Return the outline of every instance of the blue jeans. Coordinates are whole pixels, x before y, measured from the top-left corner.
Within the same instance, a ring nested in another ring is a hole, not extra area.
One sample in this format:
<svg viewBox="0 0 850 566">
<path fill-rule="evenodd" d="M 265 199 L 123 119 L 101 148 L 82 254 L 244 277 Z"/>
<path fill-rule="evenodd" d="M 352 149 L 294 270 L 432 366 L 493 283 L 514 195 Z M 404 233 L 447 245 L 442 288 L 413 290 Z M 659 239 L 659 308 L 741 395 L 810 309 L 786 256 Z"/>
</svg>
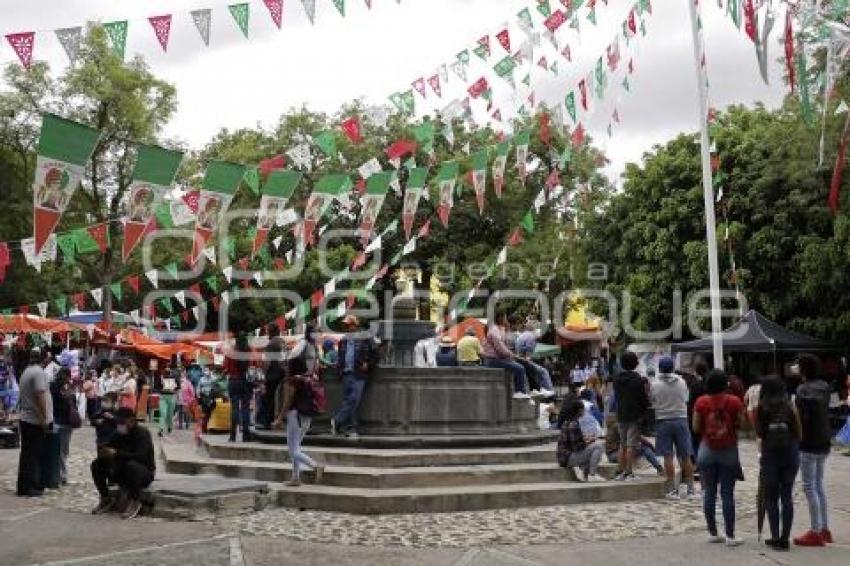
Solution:
<svg viewBox="0 0 850 566">
<path fill-rule="evenodd" d="M 334 418 L 336 424 L 337 430 L 342 431 L 350 430 L 356 433 L 358 424 L 357 418 L 357 414 L 362 398 L 366 383 L 366 379 L 362 379 L 351 373 L 346 372 L 343 376 L 343 401 L 340 409 Z"/>
<path fill-rule="evenodd" d="M 292 464 L 292 479 L 299 480 L 302 466 L 307 466 L 313 469 L 317 467 L 316 462 L 302 451 L 302 442 L 311 425 L 311 418 L 307 416 L 299 414 L 297 410 L 293 409 L 287 412 L 287 423 L 286 427 L 287 439 L 287 448 Z"/>
<path fill-rule="evenodd" d="M 801 451 L 800 458 L 802 477 L 802 487 L 808 503 L 812 530 L 818 532 L 828 529 L 827 508 L 827 502 L 823 483 L 825 464 L 828 454 L 817 454 Z"/>
<path fill-rule="evenodd" d="M 706 443 L 701 443 L 697 459 L 697 466 L 700 471 L 703 485 L 703 509 L 708 531 L 713 536 L 717 535 L 716 512 L 717 495 L 719 486 L 726 537 L 734 537 L 735 529 L 735 512 L 734 489 L 740 466 L 737 446 L 723 450 L 714 450 L 708 447 Z"/>
<path fill-rule="evenodd" d="M 235 440 L 237 429 L 241 421 L 242 428 L 243 440 L 250 438 L 250 403 L 252 395 L 252 389 L 251 385 L 244 381 L 238 380 L 230 380 L 228 384 L 228 393 L 231 405 L 231 417 L 230 438 Z"/>
<path fill-rule="evenodd" d="M 505 369 L 510 370 L 513 376 L 515 392 L 528 393 L 528 389 L 525 370 L 522 365 L 510 359 L 485 358 L 485 367 Z"/>
<path fill-rule="evenodd" d="M 529 363 L 536 371 L 537 378 L 538 382 L 540 388 L 549 391 L 554 391 L 554 387 L 549 373 L 547 369 L 542 366 L 531 361 Z"/>
<path fill-rule="evenodd" d="M 794 513 L 793 504 L 793 487 L 800 464 L 800 453 L 798 448 L 795 444 L 787 450 L 777 451 L 762 451 L 760 465 L 760 479 L 763 492 L 764 504 L 770 527 L 771 536 L 774 540 L 779 539 L 787 541 L 790 536 Z M 781 528 L 780 525 L 780 500 L 781 504 Z"/>
</svg>

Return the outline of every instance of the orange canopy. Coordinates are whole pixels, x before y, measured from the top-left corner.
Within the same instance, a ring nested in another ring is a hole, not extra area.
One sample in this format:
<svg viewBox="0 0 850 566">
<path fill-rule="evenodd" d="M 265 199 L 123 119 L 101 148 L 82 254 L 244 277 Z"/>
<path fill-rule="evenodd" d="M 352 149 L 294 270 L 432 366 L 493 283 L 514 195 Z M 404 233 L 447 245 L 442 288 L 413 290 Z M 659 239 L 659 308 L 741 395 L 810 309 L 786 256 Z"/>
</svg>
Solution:
<svg viewBox="0 0 850 566">
<path fill-rule="evenodd" d="M 209 354 L 208 350 L 197 345 L 184 343 L 164 343 L 148 336 L 141 332 L 129 329 L 123 329 L 119 335 L 121 343 L 114 346 L 117 349 L 128 349 L 136 351 L 144 355 L 166 360 L 170 359 L 175 355 L 183 355 L 188 358 L 195 358 L 199 355 Z"/>
<path fill-rule="evenodd" d="M 60 320 L 56 320 L 28 314 L 15 314 L 11 315 L 0 316 L 0 332 L 6 333 L 49 332 L 53 333 L 74 331 L 75 330 L 85 330 L 85 326 Z"/>
<path fill-rule="evenodd" d="M 469 328 L 474 329 L 476 335 L 479 340 L 483 342 L 486 338 L 486 331 L 484 323 L 474 318 L 469 318 L 446 330 L 445 335 L 449 335 L 456 344 L 466 333 Z"/>
</svg>

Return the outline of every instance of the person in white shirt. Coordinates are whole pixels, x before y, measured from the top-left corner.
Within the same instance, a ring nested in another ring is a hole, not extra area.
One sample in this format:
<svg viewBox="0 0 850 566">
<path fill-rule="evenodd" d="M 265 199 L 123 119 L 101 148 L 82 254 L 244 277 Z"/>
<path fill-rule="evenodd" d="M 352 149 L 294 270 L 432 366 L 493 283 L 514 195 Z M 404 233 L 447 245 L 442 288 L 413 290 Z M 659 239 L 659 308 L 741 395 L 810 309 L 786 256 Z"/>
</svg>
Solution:
<svg viewBox="0 0 850 566">
<path fill-rule="evenodd" d="M 414 367 L 421 368 L 429 368 L 437 366 L 436 359 L 436 354 L 439 347 L 439 341 L 443 330 L 437 329 L 435 336 L 421 339 L 414 345 Z"/>
</svg>

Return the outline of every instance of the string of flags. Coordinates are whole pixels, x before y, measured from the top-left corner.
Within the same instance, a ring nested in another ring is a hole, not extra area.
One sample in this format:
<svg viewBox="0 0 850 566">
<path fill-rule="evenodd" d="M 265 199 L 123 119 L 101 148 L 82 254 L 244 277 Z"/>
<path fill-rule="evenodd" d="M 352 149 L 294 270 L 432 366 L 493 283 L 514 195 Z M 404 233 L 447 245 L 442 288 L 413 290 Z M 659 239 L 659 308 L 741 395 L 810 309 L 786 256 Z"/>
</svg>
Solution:
<svg viewBox="0 0 850 566">
<path fill-rule="evenodd" d="M 483 35 L 472 49 L 462 49 L 452 61 L 441 65 L 430 74 L 424 74 L 412 82 L 410 88 L 391 94 L 388 99 L 399 112 L 413 115 L 417 112 L 418 101 L 436 103 L 449 94 L 446 85 L 452 75 L 464 85 L 463 98 L 452 100 L 438 111 L 447 120 L 461 118 L 473 124 L 473 101 L 480 101 L 485 107 L 489 121 L 504 122 L 510 115 L 507 108 L 496 106 L 494 94 L 494 79 L 501 79 L 514 93 L 514 117 L 527 118 L 540 101 L 531 76 L 540 72 L 559 76 L 573 59 L 572 49 L 556 32 L 570 28 L 581 34 L 581 22 L 586 20 L 596 25 L 597 1 L 580 2 L 562 1 L 565 9 L 552 9 L 550 2 L 538 2 L 535 10 L 525 8 L 516 15 L 516 24 L 523 33 L 523 41 L 519 43 L 511 37 L 512 27 L 506 23 L 496 33 Z M 550 104 L 558 126 L 565 122 L 564 113 L 568 114 L 581 138 L 585 133 L 577 114 L 588 111 L 594 99 L 602 100 L 606 95 L 611 76 L 620 69 L 627 71 L 618 83 L 624 93 L 631 91 L 631 76 L 635 70 L 634 53 L 627 52 L 647 31 L 646 20 L 653 14 L 651 0 L 637 0 L 630 7 L 616 34 L 596 61 L 596 65 L 578 81 L 575 87 L 560 95 L 563 99 Z M 534 54 L 544 36 L 554 48 L 558 59 Z M 616 107 L 612 111 L 607 130 L 609 135 L 622 118 Z M 470 73 L 482 64 L 485 73 L 470 83 Z M 518 81 L 529 89 L 527 96 L 517 97 Z M 532 12 L 538 13 L 543 19 L 543 28 L 536 28 Z M 453 132 L 448 128 L 443 133 L 449 143 L 453 145 Z M 587 9 L 587 18 L 579 18 L 578 8 Z M 498 48 L 503 54 L 494 65 Z"/>
<path fill-rule="evenodd" d="M 45 31 L 28 31 L 9 33 L 5 35 L 6 41 L 14 51 L 22 66 L 27 69 L 31 68 L 36 39 L 43 35 L 54 35 L 72 65 L 77 59 L 84 32 L 84 24 Z M 282 29 L 285 19 L 285 9 L 293 3 L 284 4 L 284 0 L 249 0 L 227 5 L 226 16 L 247 40 L 249 39 L 252 11 L 259 9 L 266 12 L 272 23 L 277 29 Z M 156 40 L 163 52 L 167 52 L 171 35 L 174 13 L 152 15 L 146 18 L 147 23 L 140 26 Z M 124 59 L 131 20 L 124 19 L 105 22 L 101 24 L 116 55 Z M 185 16 L 190 19 L 204 46 L 209 47 L 214 13 L 217 18 L 220 11 L 212 8 L 199 8 L 188 12 Z M 311 24 L 315 24 L 317 9 L 317 0 L 299 0 L 304 13 Z M 346 17 L 348 1 L 344 0 L 328 0 L 341 17 Z M 371 10 L 373 6 L 373 0 L 365 0 L 366 9 Z M 394 4 L 401 4 L 401 0 L 394 0 Z"/>
</svg>

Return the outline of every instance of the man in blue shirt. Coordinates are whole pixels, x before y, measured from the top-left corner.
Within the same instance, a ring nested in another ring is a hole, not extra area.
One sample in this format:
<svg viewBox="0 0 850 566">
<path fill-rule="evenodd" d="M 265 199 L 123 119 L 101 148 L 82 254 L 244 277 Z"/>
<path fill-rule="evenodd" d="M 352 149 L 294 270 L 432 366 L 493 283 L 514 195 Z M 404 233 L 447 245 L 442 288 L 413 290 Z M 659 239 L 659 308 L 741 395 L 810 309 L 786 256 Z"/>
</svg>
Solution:
<svg viewBox="0 0 850 566">
<path fill-rule="evenodd" d="M 343 401 L 339 410 L 331 421 L 331 430 L 333 435 L 339 432 L 353 438 L 357 438 L 357 414 L 369 374 L 377 366 L 377 352 L 374 340 L 369 336 L 365 334 L 358 336 L 359 321 L 354 315 L 347 315 L 343 321 L 346 331 L 346 336 L 341 339 L 338 345 L 338 369 L 343 382 Z"/>
</svg>

